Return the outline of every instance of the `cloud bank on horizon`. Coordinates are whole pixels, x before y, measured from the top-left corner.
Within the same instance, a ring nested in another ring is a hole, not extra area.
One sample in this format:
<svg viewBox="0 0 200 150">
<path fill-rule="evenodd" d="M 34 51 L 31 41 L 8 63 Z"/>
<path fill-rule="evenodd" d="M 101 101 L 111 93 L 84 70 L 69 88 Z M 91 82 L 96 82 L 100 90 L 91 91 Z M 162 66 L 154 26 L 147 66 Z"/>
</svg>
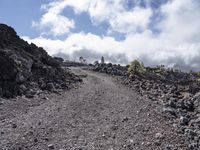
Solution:
<svg viewBox="0 0 200 150">
<path fill-rule="evenodd" d="M 43 47 L 52 55 L 58 54 L 64 54 L 70 58 L 75 59 L 82 55 L 90 61 L 93 61 L 102 55 L 105 55 L 111 62 L 126 64 L 134 59 L 138 59 L 148 66 L 162 64 L 169 66 L 177 66 L 183 69 L 188 70 L 192 69 L 196 70 L 200 70 L 200 1 L 198 0 L 82 0 L 51 0 L 50 2 L 41 6 L 41 10 L 43 14 L 39 20 L 32 20 L 32 27 L 40 31 L 41 33 L 39 37 L 33 38 L 27 36 L 23 36 L 23 39 Z"/>
</svg>

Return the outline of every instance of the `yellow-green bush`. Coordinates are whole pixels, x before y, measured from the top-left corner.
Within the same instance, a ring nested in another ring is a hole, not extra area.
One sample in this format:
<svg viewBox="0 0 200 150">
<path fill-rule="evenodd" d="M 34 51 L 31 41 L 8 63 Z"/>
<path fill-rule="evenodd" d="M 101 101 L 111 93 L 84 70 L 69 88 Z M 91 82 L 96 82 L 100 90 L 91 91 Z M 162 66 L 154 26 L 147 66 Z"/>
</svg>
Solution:
<svg viewBox="0 0 200 150">
<path fill-rule="evenodd" d="M 158 75 L 163 75 L 165 71 L 165 69 L 164 65 L 159 65 L 161 66 L 157 66 L 154 70 L 154 74 L 155 73 Z"/>
<path fill-rule="evenodd" d="M 145 68 L 142 63 L 141 64 L 138 60 L 134 60 L 133 63 L 132 61 L 128 69 L 128 73 L 133 74 L 140 74 L 145 73 Z"/>
</svg>

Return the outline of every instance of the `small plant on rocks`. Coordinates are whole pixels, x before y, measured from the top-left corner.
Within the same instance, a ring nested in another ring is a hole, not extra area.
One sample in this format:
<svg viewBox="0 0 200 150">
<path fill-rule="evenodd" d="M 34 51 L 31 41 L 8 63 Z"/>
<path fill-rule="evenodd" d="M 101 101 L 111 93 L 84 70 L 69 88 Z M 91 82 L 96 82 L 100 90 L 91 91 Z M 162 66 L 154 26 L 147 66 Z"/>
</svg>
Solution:
<svg viewBox="0 0 200 150">
<path fill-rule="evenodd" d="M 136 74 L 141 74 L 145 73 L 146 70 L 142 63 L 141 64 L 138 60 L 134 60 L 133 63 L 132 61 L 128 69 L 128 73 L 131 75 Z"/>
</svg>

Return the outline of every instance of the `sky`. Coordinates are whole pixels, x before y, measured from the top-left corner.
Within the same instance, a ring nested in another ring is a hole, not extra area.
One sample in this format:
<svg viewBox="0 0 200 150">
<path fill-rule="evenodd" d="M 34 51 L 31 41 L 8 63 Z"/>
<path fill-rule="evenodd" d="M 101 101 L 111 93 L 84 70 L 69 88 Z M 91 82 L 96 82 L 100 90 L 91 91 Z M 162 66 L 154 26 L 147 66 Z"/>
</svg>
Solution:
<svg viewBox="0 0 200 150">
<path fill-rule="evenodd" d="M 4 23 L 14 27 L 20 37 L 29 42 L 42 47 L 51 55 L 61 56 L 67 59 L 76 60 L 82 55 L 89 63 L 99 59 L 104 55 L 105 61 L 114 63 L 127 64 L 135 59 L 142 61 L 146 66 L 165 65 L 169 67 L 177 67 L 186 70 L 200 70 L 200 0 L 0 0 L 0 23 Z"/>
</svg>

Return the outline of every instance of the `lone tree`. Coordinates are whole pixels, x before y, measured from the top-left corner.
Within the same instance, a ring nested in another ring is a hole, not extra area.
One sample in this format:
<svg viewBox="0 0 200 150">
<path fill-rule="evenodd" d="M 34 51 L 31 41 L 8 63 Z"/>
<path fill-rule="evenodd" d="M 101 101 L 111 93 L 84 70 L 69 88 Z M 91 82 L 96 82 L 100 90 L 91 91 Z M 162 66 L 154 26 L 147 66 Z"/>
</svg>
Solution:
<svg viewBox="0 0 200 150">
<path fill-rule="evenodd" d="M 101 58 L 101 64 L 104 64 L 105 62 L 103 55 Z"/>
</svg>

